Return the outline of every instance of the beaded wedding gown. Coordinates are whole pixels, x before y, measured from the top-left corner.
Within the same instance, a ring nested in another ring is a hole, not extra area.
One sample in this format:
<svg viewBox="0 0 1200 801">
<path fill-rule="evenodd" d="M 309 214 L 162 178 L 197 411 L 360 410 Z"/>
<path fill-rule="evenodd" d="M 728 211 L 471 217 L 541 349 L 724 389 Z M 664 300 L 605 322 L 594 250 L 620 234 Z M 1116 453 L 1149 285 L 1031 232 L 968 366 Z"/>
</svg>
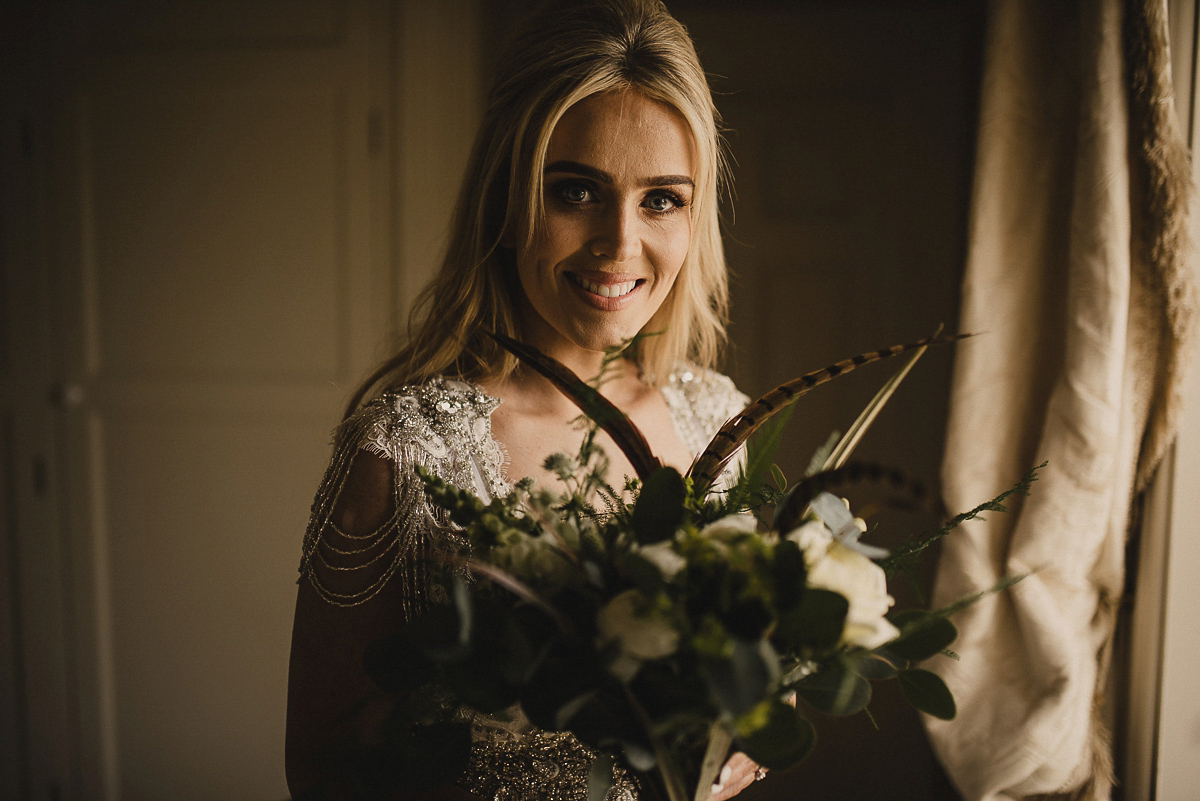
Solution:
<svg viewBox="0 0 1200 801">
<path fill-rule="evenodd" d="M 500 402 L 469 382 L 439 377 L 419 386 L 406 386 L 387 391 L 355 413 L 336 432 L 333 458 L 316 495 L 305 537 L 301 572 L 328 603 L 350 607 L 370 600 L 387 582 L 400 582 L 406 620 L 431 604 L 446 601 L 442 588 L 431 582 L 425 564 L 443 562 L 466 546 L 465 537 L 429 501 L 413 470 L 419 464 L 447 482 L 472 491 L 486 502 L 512 490 L 504 475 L 505 450 L 492 436 L 490 415 Z M 470 768 L 458 784 L 488 800 L 585 801 L 588 773 L 595 754 L 571 735 L 537 729 L 517 709 L 508 717 L 469 714 L 473 741 Z M 661 390 L 680 439 L 694 455 L 703 450 L 720 426 L 749 403 L 728 377 L 714 372 L 682 367 L 673 372 Z M 394 514 L 378 528 L 360 537 L 340 532 L 331 518 L 355 455 L 361 449 L 393 462 Z M 352 571 L 362 569 L 379 577 L 352 593 L 335 592 L 320 580 L 322 570 Z M 614 782 L 605 801 L 631 801 L 636 798 L 636 787 L 620 766 L 614 766 Z M 336 549 L 337 567 L 327 561 L 325 533 L 336 532 L 339 544 L 352 542 L 354 547 Z"/>
</svg>

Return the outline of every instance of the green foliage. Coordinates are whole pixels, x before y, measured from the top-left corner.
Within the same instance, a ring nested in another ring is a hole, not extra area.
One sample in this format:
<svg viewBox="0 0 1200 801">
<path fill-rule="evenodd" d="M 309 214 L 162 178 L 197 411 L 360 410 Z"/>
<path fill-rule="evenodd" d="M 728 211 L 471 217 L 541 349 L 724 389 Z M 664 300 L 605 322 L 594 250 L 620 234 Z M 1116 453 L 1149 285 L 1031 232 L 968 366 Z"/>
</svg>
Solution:
<svg viewBox="0 0 1200 801">
<path fill-rule="evenodd" d="M 888 644 L 888 652 L 911 662 L 920 662 L 941 652 L 955 640 L 958 634 L 957 629 L 947 618 L 939 614 L 920 610 L 901 613 L 891 617 L 891 621 L 901 632 L 900 637 Z"/>
<path fill-rule="evenodd" d="M 942 679 L 938 675 L 926 670 L 912 669 L 899 672 L 898 676 L 901 689 L 906 700 L 917 709 L 938 718 L 945 720 L 953 719 L 956 714 L 956 705 L 952 695 Z"/>
<path fill-rule="evenodd" d="M 763 703 L 762 707 L 739 721 L 738 746 L 754 761 L 769 769 L 785 770 L 797 764 L 811 752 L 815 744 L 816 734 L 812 724 L 801 716 L 794 707 L 778 699 L 772 699 Z"/>
<path fill-rule="evenodd" d="M 794 404 L 790 404 L 765 423 L 747 443 L 745 463 L 740 466 L 736 482 L 724 495 L 720 504 L 720 516 L 746 511 L 754 511 L 775 503 L 786 489 L 786 479 L 773 460 L 781 440 L 784 430 L 794 411 Z M 772 487 L 766 482 L 769 477 L 775 479 L 776 487 Z"/>
<path fill-rule="evenodd" d="M 849 715 L 865 709 L 872 696 L 870 683 L 854 668 L 850 660 L 839 657 L 831 660 L 819 670 L 807 676 L 795 685 L 795 689 L 801 697 L 819 711 L 832 715 Z"/>
<path fill-rule="evenodd" d="M 664 467 L 649 476 L 634 506 L 631 523 L 637 541 L 642 544 L 650 544 L 666 540 L 674 536 L 686 513 L 685 501 L 687 492 L 683 479 L 678 471 L 670 467 Z"/>
<path fill-rule="evenodd" d="M 836 647 L 841 637 L 849 608 L 848 601 L 841 594 L 821 589 L 808 589 L 797 606 L 782 613 L 775 632 L 775 641 L 785 653 L 796 654 L 809 658 L 822 655 Z"/>
<path fill-rule="evenodd" d="M 1047 466 L 1048 462 L 1043 462 L 1028 473 L 1011 488 L 1001 493 L 994 498 L 954 517 L 936 531 L 919 537 L 894 550 L 890 556 L 879 562 L 889 576 L 902 572 L 911 571 L 921 553 L 966 521 L 981 517 L 984 512 L 1009 512 L 1008 507 L 1003 502 L 1012 496 L 1028 496 L 1039 471 Z"/>
</svg>

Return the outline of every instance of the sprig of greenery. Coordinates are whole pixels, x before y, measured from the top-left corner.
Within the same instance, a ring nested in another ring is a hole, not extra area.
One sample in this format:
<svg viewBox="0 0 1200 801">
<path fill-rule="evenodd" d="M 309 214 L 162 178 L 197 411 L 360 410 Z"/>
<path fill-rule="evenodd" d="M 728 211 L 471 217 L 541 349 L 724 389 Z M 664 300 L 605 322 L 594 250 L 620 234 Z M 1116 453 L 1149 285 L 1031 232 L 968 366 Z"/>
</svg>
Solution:
<svg viewBox="0 0 1200 801">
<path fill-rule="evenodd" d="M 912 571 L 918 555 L 966 521 L 978 518 L 985 512 L 998 512 L 1007 513 L 1009 510 L 1004 501 L 1013 496 L 1029 496 L 1032 484 L 1038 479 L 1038 472 L 1047 466 L 1048 462 L 1044 462 L 1032 469 L 1012 487 L 992 499 L 954 517 L 934 532 L 919 537 L 895 549 L 891 555 L 879 562 L 890 577 L 898 573 Z"/>
<path fill-rule="evenodd" d="M 795 408 L 793 403 L 767 421 L 747 443 L 746 460 L 740 467 L 734 485 L 727 491 L 717 496 L 718 504 L 714 510 L 714 518 L 746 511 L 754 512 L 777 503 L 783 496 L 787 488 L 786 479 L 773 460 L 780 443 L 784 430 Z M 768 478 L 773 479 L 777 485 L 772 487 L 768 482 Z"/>
</svg>

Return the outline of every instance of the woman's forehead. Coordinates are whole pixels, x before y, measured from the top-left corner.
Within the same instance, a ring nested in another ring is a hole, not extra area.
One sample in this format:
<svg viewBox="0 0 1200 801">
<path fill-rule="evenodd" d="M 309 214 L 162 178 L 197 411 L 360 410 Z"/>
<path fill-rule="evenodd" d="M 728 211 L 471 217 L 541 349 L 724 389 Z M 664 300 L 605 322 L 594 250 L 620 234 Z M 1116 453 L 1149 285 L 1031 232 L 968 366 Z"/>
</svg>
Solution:
<svg viewBox="0 0 1200 801">
<path fill-rule="evenodd" d="M 570 107 L 559 120 L 551 134 L 546 155 L 546 165 L 561 161 L 572 161 L 590 165 L 615 175 L 638 179 L 661 175 L 686 175 L 694 178 L 695 166 L 694 142 L 687 122 L 679 112 L 665 104 L 634 91 L 594 94 Z"/>
</svg>

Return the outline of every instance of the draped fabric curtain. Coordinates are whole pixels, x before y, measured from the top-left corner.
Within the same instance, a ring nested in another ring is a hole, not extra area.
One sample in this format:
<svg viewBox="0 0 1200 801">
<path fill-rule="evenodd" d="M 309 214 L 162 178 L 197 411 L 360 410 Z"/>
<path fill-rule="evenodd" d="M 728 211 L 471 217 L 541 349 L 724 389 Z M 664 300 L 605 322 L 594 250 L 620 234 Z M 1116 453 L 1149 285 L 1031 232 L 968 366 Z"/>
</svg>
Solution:
<svg viewBox="0 0 1200 801">
<path fill-rule="evenodd" d="M 959 345 L 942 482 L 949 509 L 968 509 L 1011 485 L 1034 466 L 1046 461 L 1031 495 L 947 538 L 938 574 L 935 602 L 941 605 L 990 587 L 1006 576 L 1027 576 L 1018 585 L 976 604 L 959 616 L 958 660 L 934 659 L 959 701 L 958 719 L 927 723 L 934 748 L 967 801 L 1032 798 L 1109 798 L 1113 764 L 1102 703 L 1117 607 L 1124 587 L 1124 559 L 1132 498 L 1148 479 L 1172 439 L 1182 358 L 1191 335 L 1195 292 L 1188 282 L 1187 212 L 1191 168 L 1172 104 L 1165 0 L 992 0 L 989 13 L 967 263 L 960 328 L 980 335 Z"/>
</svg>

